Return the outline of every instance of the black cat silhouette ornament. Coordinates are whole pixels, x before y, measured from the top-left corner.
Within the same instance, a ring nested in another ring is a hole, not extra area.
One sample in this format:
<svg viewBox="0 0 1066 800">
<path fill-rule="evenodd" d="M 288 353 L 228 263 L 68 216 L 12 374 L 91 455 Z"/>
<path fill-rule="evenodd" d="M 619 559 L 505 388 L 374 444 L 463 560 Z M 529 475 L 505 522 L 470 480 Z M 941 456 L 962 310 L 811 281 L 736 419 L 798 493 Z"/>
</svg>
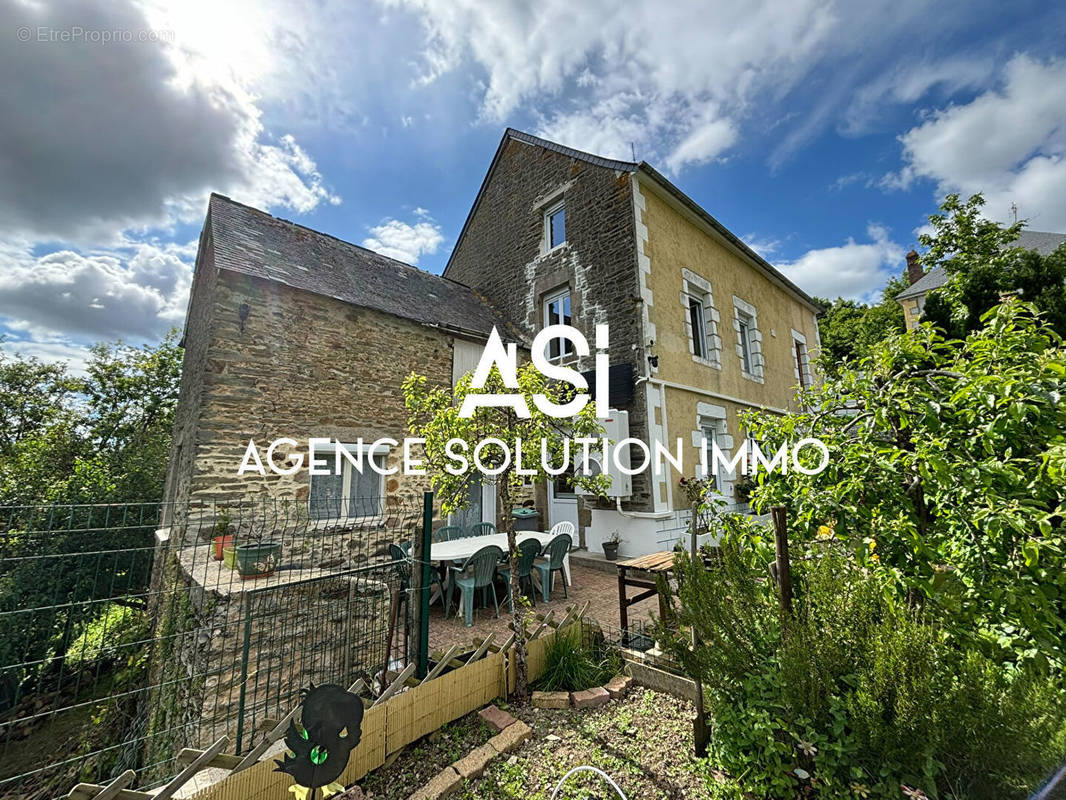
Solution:
<svg viewBox="0 0 1066 800">
<path fill-rule="evenodd" d="M 289 773 L 297 784 L 290 788 L 297 800 L 314 800 L 317 789 L 323 788 L 322 800 L 344 790 L 344 786 L 337 782 L 346 768 L 352 749 L 359 743 L 364 709 L 360 698 L 337 685 L 329 684 L 316 687 L 312 684 L 310 688 L 301 690 L 301 727 L 291 720 L 284 740 L 288 750 L 283 760 L 276 761 L 276 771 Z"/>
</svg>

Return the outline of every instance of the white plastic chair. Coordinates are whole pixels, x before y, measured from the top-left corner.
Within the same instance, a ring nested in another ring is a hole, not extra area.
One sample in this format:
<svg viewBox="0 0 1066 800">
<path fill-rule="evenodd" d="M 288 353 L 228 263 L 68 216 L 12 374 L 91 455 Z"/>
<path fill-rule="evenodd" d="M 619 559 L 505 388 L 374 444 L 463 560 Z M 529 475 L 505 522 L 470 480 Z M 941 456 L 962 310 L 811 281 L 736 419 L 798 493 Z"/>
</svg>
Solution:
<svg viewBox="0 0 1066 800">
<path fill-rule="evenodd" d="M 553 537 L 563 534 L 570 535 L 573 540 L 575 532 L 575 524 L 569 521 L 562 521 L 555 524 L 551 529 L 549 533 Z"/>
</svg>

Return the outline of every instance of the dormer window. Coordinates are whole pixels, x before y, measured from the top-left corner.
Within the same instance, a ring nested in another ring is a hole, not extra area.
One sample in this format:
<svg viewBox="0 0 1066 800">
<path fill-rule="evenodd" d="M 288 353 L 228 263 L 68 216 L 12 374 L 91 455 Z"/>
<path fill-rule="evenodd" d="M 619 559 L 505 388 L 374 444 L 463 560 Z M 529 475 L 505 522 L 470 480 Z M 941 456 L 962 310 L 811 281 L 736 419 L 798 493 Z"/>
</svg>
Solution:
<svg viewBox="0 0 1066 800">
<path fill-rule="evenodd" d="M 548 208 L 545 212 L 545 240 L 547 244 L 547 249 L 551 250 L 563 244 L 566 240 L 566 233 L 565 204 L 561 201 Z"/>
</svg>

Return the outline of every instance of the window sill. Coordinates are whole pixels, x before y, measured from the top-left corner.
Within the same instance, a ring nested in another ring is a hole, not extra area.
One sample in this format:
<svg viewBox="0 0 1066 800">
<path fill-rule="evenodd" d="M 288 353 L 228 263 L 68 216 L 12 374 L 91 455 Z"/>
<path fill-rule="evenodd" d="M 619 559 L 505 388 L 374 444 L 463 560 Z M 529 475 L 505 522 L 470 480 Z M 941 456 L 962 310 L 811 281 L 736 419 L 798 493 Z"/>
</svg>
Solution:
<svg viewBox="0 0 1066 800">
<path fill-rule="evenodd" d="M 756 375 L 746 372 L 742 372 L 742 377 L 747 380 L 760 384 L 765 384 L 765 380 L 763 376 Z"/>
<path fill-rule="evenodd" d="M 551 248 L 546 248 L 546 250 L 542 244 L 542 249 L 537 259 L 541 259 L 567 248 L 569 245 L 569 241 L 567 240 Z"/>
<path fill-rule="evenodd" d="M 693 354 L 692 357 L 693 362 L 720 371 L 722 368 L 720 362 L 710 360 Z"/>
</svg>

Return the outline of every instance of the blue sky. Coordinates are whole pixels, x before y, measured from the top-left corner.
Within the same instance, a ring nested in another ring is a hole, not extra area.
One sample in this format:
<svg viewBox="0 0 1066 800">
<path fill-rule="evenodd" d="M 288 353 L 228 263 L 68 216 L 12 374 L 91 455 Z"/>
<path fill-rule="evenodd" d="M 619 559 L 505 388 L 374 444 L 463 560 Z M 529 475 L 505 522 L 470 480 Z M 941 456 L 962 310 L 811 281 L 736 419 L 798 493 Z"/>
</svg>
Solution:
<svg viewBox="0 0 1066 800">
<path fill-rule="evenodd" d="M 899 269 L 921 226 L 946 191 L 985 192 L 988 216 L 1008 221 L 1012 203 L 1035 230 L 1066 230 L 1066 5 L 1048 2 L 828 2 L 824 0 L 771 0 L 759 3 L 544 0 L 535 3 L 463 0 L 368 0 L 346 3 L 91 0 L 77 3 L 0 0 L 0 73 L 0 331 L 9 350 L 82 364 L 86 345 L 99 340 L 154 341 L 183 318 L 196 242 L 210 190 L 438 272 L 442 269 L 504 128 L 509 125 L 606 156 L 645 158 L 812 294 L 872 299 Z"/>
</svg>

